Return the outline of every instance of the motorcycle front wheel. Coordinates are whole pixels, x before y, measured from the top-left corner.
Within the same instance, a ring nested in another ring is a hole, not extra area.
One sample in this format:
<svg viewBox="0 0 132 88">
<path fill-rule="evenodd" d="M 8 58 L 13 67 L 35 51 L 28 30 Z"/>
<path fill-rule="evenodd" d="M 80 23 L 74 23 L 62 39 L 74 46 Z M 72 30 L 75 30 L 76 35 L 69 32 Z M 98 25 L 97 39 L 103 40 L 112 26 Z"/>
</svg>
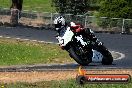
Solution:
<svg viewBox="0 0 132 88">
<path fill-rule="evenodd" d="M 72 58 L 79 64 L 83 66 L 87 66 L 90 62 L 83 59 L 78 55 L 77 55 L 75 50 L 74 50 L 72 46 L 68 51 L 71 58 Z"/>
</svg>

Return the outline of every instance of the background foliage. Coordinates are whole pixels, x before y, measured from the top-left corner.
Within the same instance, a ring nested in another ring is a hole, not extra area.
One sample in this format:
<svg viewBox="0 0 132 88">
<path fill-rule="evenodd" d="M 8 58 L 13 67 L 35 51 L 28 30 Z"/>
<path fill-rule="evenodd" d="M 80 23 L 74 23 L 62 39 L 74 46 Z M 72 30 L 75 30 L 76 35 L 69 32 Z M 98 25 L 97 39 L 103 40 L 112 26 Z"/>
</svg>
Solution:
<svg viewBox="0 0 132 88">
<path fill-rule="evenodd" d="M 82 14 L 86 13 L 89 6 L 88 0 L 52 0 L 53 4 L 53 6 L 57 7 L 56 8 L 56 11 L 60 13 L 68 13 L 76 15 L 78 14 Z"/>
<path fill-rule="evenodd" d="M 132 19 L 132 1 L 130 0 L 102 0 L 100 3 L 99 17 L 100 16 L 110 17 L 113 18 L 113 17 L 116 18 L 126 18 L 124 19 L 128 18 Z"/>
</svg>

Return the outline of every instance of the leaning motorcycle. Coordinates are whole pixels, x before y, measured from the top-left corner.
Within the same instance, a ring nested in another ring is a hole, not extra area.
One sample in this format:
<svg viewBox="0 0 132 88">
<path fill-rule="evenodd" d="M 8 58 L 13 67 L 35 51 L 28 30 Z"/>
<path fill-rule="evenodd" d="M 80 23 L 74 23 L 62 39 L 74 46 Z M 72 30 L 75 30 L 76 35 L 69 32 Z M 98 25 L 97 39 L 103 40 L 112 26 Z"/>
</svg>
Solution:
<svg viewBox="0 0 132 88">
<path fill-rule="evenodd" d="M 87 28 L 83 29 L 86 30 L 84 31 L 89 33 L 80 32 L 78 33 L 73 32 L 70 27 L 66 27 L 68 28 L 61 30 L 61 33 L 58 34 L 60 35 L 56 36 L 56 39 L 58 40 L 59 44 L 61 47 L 63 49 L 69 52 L 70 57 L 74 59 L 77 63 L 83 66 L 85 66 L 92 62 L 100 62 L 104 65 L 108 65 L 112 64 L 113 60 L 113 58 L 111 54 L 108 50 L 103 44 L 104 43 L 100 42 L 97 38 L 97 41 L 92 41 L 88 36 L 92 34 L 93 35 L 92 31 L 90 30 L 92 29 Z"/>
</svg>

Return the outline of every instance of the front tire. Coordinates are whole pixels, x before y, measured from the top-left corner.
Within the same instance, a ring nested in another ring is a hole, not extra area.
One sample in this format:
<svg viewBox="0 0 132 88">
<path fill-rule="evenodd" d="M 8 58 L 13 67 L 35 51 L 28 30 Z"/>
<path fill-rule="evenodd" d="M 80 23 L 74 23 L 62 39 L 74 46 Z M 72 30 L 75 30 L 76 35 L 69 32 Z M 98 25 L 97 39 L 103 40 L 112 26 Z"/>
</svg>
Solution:
<svg viewBox="0 0 132 88">
<path fill-rule="evenodd" d="M 82 60 L 82 58 L 78 55 L 77 55 L 72 47 L 68 50 L 68 51 L 71 58 L 72 58 L 79 64 L 83 66 L 86 66 L 90 63 L 88 61 Z"/>
</svg>

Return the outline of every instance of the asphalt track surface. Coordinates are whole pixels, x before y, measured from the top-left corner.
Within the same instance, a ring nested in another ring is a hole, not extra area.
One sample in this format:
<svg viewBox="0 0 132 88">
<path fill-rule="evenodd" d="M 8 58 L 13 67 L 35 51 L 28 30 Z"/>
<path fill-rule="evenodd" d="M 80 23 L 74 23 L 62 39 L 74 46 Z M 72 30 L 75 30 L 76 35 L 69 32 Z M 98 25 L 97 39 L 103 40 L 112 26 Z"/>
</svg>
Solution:
<svg viewBox="0 0 132 88">
<path fill-rule="evenodd" d="M 99 38 L 99 40 L 103 42 L 106 47 L 110 50 L 115 51 L 117 51 L 121 53 L 125 54 L 125 58 L 123 58 L 119 60 L 114 60 L 113 64 L 111 65 L 102 65 L 99 63 L 92 63 L 85 67 L 85 68 L 90 69 L 106 69 L 111 68 L 109 69 L 116 68 L 132 68 L 132 35 L 113 34 L 98 33 L 94 34 Z M 41 30 L 26 28 L 22 28 L 18 27 L 14 28 L 0 27 L 0 36 L 5 37 L 17 38 L 34 40 L 50 42 L 54 43 L 58 43 L 54 36 L 56 35 L 56 32 L 52 30 Z M 34 70 L 41 71 L 49 69 L 60 70 L 75 69 L 79 66 L 77 65 L 79 64 L 73 63 L 69 64 L 61 64 L 43 65 L 25 66 L 19 66 L 3 68 L 0 68 L 0 71 L 7 71 L 5 70 L 12 71 L 32 71 Z"/>
</svg>

